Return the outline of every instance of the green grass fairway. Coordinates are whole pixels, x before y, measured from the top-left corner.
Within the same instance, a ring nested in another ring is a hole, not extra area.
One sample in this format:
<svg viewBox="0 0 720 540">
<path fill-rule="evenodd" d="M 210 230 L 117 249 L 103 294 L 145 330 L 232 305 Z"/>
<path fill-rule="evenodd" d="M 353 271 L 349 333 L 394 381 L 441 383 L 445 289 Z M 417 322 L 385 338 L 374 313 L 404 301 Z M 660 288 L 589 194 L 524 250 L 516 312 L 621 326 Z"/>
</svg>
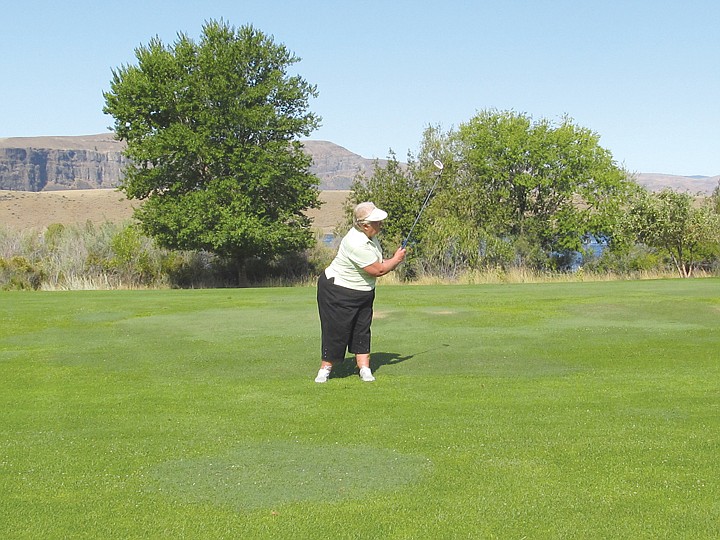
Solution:
<svg viewBox="0 0 720 540">
<path fill-rule="evenodd" d="M 319 363 L 319 328 L 313 288 L 26 293 L 0 292 L 0 538 L 56 539 L 201 538 L 354 539 L 582 539 L 708 539 L 720 537 L 720 279 L 623 282 L 462 286 L 381 286 L 378 291 L 373 336 L 375 383 L 361 383 L 350 362 L 323 386 L 313 382 Z"/>
</svg>

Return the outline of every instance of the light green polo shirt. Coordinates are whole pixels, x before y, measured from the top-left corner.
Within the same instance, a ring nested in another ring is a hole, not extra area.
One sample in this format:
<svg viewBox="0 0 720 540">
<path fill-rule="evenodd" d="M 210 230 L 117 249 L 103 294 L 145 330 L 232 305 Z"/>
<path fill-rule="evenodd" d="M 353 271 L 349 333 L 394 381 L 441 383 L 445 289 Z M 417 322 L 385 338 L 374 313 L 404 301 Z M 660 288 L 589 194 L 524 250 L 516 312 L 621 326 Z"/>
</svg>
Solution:
<svg viewBox="0 0 720 540">
<path fill-rule="evenodd" d="M 375 289 L 376 279 L 362 269 L 374 263 L 383 261 L 381 246 L 376 238 L 370 239 L 362 232 L 353 227 L 342 240 L 337 254 L 325 273 L 328 279 L 335 278 L 334 284 L 355 290 L 369 291 Z"/>
</svg>

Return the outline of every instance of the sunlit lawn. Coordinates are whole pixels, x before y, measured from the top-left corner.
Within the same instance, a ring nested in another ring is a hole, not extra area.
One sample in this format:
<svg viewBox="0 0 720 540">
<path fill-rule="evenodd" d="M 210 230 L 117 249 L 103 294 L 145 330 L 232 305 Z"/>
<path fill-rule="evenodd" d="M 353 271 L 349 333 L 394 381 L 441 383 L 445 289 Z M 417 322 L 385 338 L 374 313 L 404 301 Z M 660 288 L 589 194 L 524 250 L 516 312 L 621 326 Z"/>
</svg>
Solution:
<svg viewBox="0 0 720 540">
<path fill-rule="evenodd" d="M 373 336 L 375 383 L 361 383 L 350 361 L 324 386 L 312 382 L 319 363 L 319 331 L 313 287 L 235 290 L 0 293 L 0 538 L 342 538 L 720 538 L 720 279 L 625 282 L 458 286 L 385 286 L 378 289 Z"/>
</svg>

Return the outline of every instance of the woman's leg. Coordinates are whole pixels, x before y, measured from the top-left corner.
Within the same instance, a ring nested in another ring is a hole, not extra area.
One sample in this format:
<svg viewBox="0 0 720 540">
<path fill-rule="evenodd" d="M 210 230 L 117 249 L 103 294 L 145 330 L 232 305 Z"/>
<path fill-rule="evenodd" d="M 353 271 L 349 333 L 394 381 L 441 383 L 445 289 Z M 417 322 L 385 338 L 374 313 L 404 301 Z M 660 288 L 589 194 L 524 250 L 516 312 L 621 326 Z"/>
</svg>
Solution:
<svg viewBox="0 0 720 540">
<path fill-rule="evenodd" d="M 356 354 L 356 360 L 357 366 L 360 370 L 364 367 L 369 368 L 370 366 L 370 354 Z"/>
<path fill-rule="evenodd" d="M 344 355 L 346 339 L 342 337 L 343 333 L 338 321 L 343 319 L 342 314 L 338 313 L 341 303 L 337 296 L 337 291 L 332 289 L 332 286 L 323 272 L 318 281 L 317 297 L 319 314 L 321 323 L 321 365 L 314 382 L 323 383 L 328 381 L 333 365 L 332 360 L 342 359 Z M 346 335 L 349 330 L 343 331 Z"/>
<path fill-rule="evenodd" d="M 373 314 L 374 290 L 367 297 L 364 305 L 359 308 L 350 342 L 349 349 L 354 353 L 360 377 L 365 382 L 371 382 L 375 380 L 370 369 L 371 327 Z"/>
<path fill-rule="evenodd" d="M 359 369 L 359 375 L 361 379 L 365 382 L 371 382 L 375 380 L 370 368 L 370 354 L 356 354 L 356 362 Z"/>
<path fill-rule="evenodd" d="M 332 363 L 325 360 L 321 360 L 321 365 L 316 377 L 315 380 L 316 383 L 323 383 L 327 382 L 331 372 L 332 368 Z"/>
</svg>

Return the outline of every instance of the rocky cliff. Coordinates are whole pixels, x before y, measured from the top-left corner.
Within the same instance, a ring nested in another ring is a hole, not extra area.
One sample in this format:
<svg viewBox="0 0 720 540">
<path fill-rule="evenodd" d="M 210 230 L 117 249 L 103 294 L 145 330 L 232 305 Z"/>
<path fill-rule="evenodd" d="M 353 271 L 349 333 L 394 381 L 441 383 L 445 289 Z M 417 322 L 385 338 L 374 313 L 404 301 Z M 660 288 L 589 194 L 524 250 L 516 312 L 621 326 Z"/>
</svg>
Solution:
<svg viewBox="0 0 720 540">
<path fill-rule="evenodd" d="M 112 135 L 96 135 L 80 137 L 58 137 L 14 138 L 0 139 L 0 189 L 32 191 L 71 189 L 108 188 L 117 186 L 126 161 L 122 154 L 123 145 L 112 139 Z"/>
<path fill-rule="evenodd" d="M 76 189 L 111 188 L 119 185 L 126 160 L 122 154 L 125 144 L 115 140 L 111 133 L 97 135 L 57 137 L 21 137 L 0 139 L 0 189 L 24 191 L 46 191 Z M 319 178 L 321 190 L 348 190 L 359 172 L 371 177 L 376 161 L 364 158 L 342 147 L 327 141 L 304 141 L 305 151 L 312 156 L 313 162 L 310 171 Z M 720 176 L 708 177 L 690 177 L 659 174 L 640 173 L 635 176 L 638 183 L 651 190 L 657 190 L 667 187 L 681 191 L 710 194 L 720 181 Z M 387 161 L 379 159 L 379 165 L 384 166 Z"/>
<path fill-rule="evenodd" d="M 21 137 L 0 139 L 0 190 L 45 191 L 75 189 L 110 188 L 119 185 L 126 159 L 122 154 L 125 144 L 117 141 L 109 134 L 70 137 Z M 371 175 L 375 162 L 361 157 L 338 145 L 325 141 L 304 141 L 305 150 L 314 158 L 310 171 L 320 179 L 320 189 L 325 190 L 348 190 L 353 179 L 360 172 Z M 385 160 L 380 160 L 381 165 L 385 165 Z"/>
</svg>

